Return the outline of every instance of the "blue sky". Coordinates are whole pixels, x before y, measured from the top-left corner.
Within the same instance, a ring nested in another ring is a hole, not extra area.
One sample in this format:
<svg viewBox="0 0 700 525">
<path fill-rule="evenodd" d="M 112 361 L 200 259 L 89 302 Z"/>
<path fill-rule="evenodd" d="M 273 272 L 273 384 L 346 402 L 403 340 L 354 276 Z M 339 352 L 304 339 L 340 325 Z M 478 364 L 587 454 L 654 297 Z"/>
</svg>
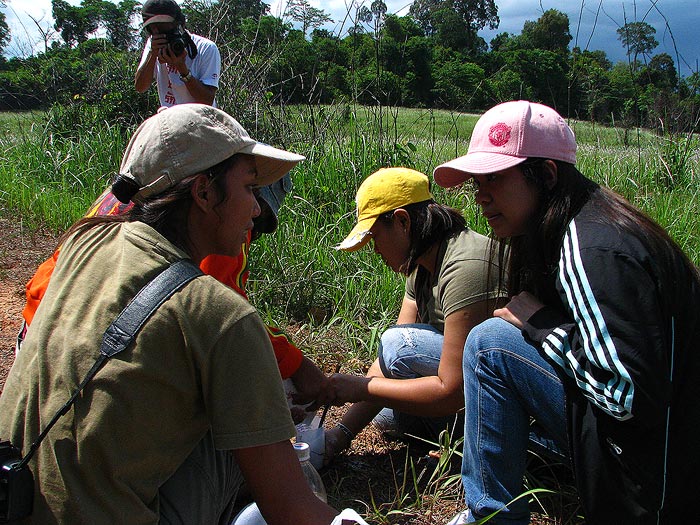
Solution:
<svg viewBox="0 0 700 525">
<path fill-rule="evenodd" d="M 615 30 L 627 21 L 645 21 L 657 29 L 656 38 L 660 44 L 654 53 L 665 52 L 672 56 L 682 74 L 686 75 L 700 67 L 700 39 L 697 34 L 700 27 L 700 5 L 698 0 L 582 0 L 575 1 L 521 0 L 496 0 L 500 22 L 498 29 L 481 31 L 480 35 L 488 42 L 501 31 L 519 35 L 526 20 L 535 20 L 547 9 L 557 9 L 569 15 L 571 35 L 575 38 L 571 43 L 584 49 L 605 51 L 612 61 L 625 60 L 625 52 Z M 27 55 L 35 48 L 40 35 L 27 13 L 39 20 L 42 28 L 47 29 L 52 27 L 50 0 L 5 0 L 7 7 L 3 9 L 15 38 L 7 51 L 13 55 Z M 311 4 L 329 13 L 336 22 L 327 26 L 329 30 L 338 30 L 350 7 L 363 0 L 310 0 Z M 411 0 L 385 0 L 389 12 L 402 16 L 408 13 Z M 270 1 L 272 14 L 279 16 L 283 0 Z M 80 0 L 68 0 L 75 5 L 80 4 Z M 364 0 L 368 7 L 372 0 Z"/>
</svg>

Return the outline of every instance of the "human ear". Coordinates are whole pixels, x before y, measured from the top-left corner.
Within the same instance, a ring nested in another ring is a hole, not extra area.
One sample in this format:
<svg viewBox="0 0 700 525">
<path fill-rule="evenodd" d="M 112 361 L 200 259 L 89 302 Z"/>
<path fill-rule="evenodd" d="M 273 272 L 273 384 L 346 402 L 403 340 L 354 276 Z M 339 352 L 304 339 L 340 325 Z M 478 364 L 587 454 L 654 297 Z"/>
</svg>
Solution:
<svg viewBox="0 0 700 525">
<path fill-rule="evenodd" d="M 542 167 L 542 171 L 545 185 L 548 190 L 552 190 L 556 186 L 558 179 L 558 170 L 557 166 L 555 162 L 551 160 L 545 160 Z"/>
<path fill-rule="evenodd" d="M 191 187 L 191 194 L 193 201 L 193 203 L 203 211 L 206 211 L 212 207 L 212 190 L 209 178 L 204 174 L 199 174 L 195 179 Z"/>
<path fill-rule="evenodd" d="M 405 209 L 399 208 L 394 211 L 393 220 L 402 228 L 403 232 L 407 232 L 410 228 L 410 217 L 408 213 Z"/>
</svg>

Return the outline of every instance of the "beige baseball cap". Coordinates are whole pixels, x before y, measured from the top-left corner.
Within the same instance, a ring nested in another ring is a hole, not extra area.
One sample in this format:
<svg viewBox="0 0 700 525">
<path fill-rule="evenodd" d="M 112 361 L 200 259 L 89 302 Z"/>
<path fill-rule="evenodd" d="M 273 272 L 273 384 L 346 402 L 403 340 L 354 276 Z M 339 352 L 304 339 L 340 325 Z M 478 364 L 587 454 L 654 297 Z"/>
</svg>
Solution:
<svg viewBox="0 0 700 525">
<path fill-rule="evenodd" d="M 204 172 L 212 167 L 238 153 L 249 154 L 255 156 L 258 186 L 266 186 L 280 179 L 306 157 L 255 141 L 237 121 L 222 110 L 203 104 L 181 104 L 168 108 L 164 108 L 141 124 L 132 137 L 124 153 L 119 175 L 135 184 L 139 189 L 130 199 L 135 202 L 164 191 L 186 177 Z"/>
</svg>

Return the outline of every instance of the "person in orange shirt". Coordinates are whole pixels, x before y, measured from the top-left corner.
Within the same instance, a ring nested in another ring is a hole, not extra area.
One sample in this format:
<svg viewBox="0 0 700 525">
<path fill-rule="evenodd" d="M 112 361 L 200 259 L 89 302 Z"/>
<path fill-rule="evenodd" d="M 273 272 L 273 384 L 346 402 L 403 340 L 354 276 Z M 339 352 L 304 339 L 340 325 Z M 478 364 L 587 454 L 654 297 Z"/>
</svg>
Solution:
<svg viewBox="0 0 700 525">
<path fill-rule="evenodd" d="M 254 219 L 255 226 L 242 246 L 241 253 L 236 257 L 214 254 L 207 256 L 200 264 L 200 269 L 233 289 L 248 300 L 245 286 L 249 277 L 248 258 L 251 242 L 263 234 L 273 233 L 278 225 L 277 213 L 286 195 L 292 188 L 291 176 L 288 174 L 272 185 L 259 188 L 256 195 L 261 209 L 260 215 Z M 314 400 L 326 378 L 322 371 L 308 358 L 304 356 L 301 351 L 288 337 L 283 331 L 276 327 L 266 326 L 283 380 L 291 379 L 296 391 L 293 401 L 304 403 Z M 26 303 L 23 312 L 24 323 L 17 340 L 16 351 L 19 351 L 22 341 L 47 288 L 60 251 L 60 246 L 49 259 L 41 264 L 34 275 L 26 285 Z M 124 204 L 118 200 L 108 188 L 93 204 L 87 213 L 86 217 L 124 214 L 133 207 L 133 203 Z M 293 410 L 292 414 L 296 424 L 303 418 L 303 412 Z"/>
</svg>

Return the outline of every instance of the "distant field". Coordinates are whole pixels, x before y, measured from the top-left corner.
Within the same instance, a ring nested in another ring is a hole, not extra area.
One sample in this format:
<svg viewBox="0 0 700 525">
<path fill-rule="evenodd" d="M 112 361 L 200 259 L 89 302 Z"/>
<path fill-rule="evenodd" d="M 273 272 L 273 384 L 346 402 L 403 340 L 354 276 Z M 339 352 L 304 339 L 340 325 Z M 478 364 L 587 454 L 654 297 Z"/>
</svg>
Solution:
<svg viewBox="0 0 700 525">
<path fill-rule="evenodd" d="M 321 312 L 326 322 L 343 324 L 359 356 L 369 357 L 373 351 L 366 342 L 367 328 L 379 328 L 393 321 L 401 296 L 402 280 L 384 267 L 379 259 L 367 249 L 353 255 L 332 250 L 352 225 L 354 218 L 354 192 L 363 178 L 384 165 L 406 165 L 430 174 L 435 165 L 467 152 L 468 139 L 478 116 L 440 111 L 340 106 L 282 108 L 273 116 L 284 143 L 278 144 L 308 156 L 293 173 L 295 188 L 280 211 L 280 230 L 256 242 L 253 248 L 251 296 L 271 317 L 307 320 L 310 312 Z M 124 133 L 106 123 L 90 127 L 88 131 L 72 138 L 55 134 L 43 114 L 0 114 L 0 204 L 6 213 L 21 214 L 26 224 L 41 221 L 60 231 L 80 217 L 117 170 L 125 142 Z M 697 264 L 700 259 L 700 213 L 697 142 L 685 137 L 662 137 L 646 132 L 604 127 L 583 122 L 571 122 L 579 142 L 578 167 L 587 175 L 621 193 L 664 225 Z M 485 234 L 488 228 L 464 188 L 449 190 L 433 187 L 437 199 L 463 210 L 471 226 Z M 250 129 L 251 136 L 266 138 L 265 130 Z"/>
</svg>

